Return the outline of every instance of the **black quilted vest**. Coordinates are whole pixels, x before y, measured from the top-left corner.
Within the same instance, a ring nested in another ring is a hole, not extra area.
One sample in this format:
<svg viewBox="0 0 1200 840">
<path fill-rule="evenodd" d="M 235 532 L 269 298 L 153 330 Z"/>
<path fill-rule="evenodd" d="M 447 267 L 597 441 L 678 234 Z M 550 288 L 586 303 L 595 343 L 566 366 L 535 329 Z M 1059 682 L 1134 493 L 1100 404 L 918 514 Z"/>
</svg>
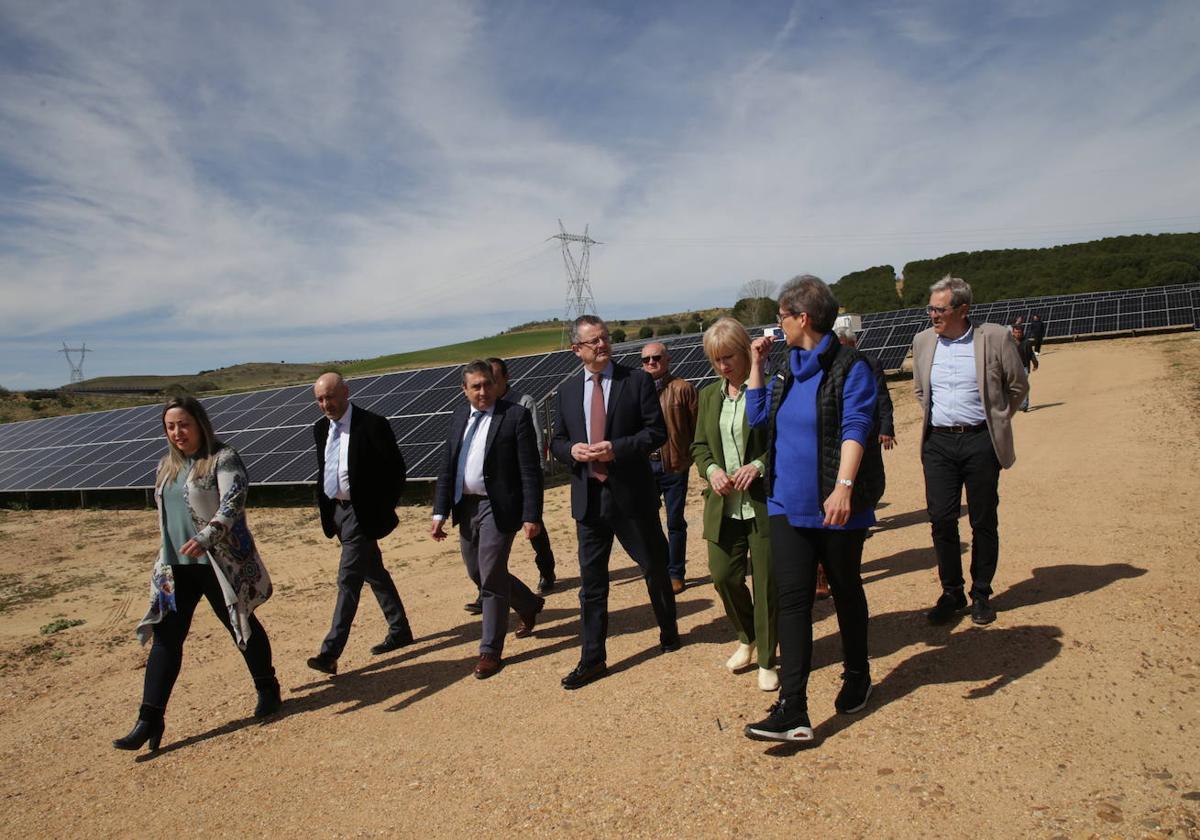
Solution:
<svg viewBox="0 0 1200 840">
<path fill-rule="evenodd" d="M 817 420 L 819 451 L 817 480 L 821 489 L 820 497 L 823 501 L 835 489 L 840 463 L 842 408 L 845 379 L 854 362 L 865 359 L 859 351 L 843 346 L 835 338 L 819 358 L 824 375 L 817 394 Z M 886 481 L 879 437 L 879 415 L 877 410 L 851 494 L 851 511 L 855 514 L 865 510 L 873 510 L 883 495 Z M 785 369 L 775 375 L 776 383 L 772 391 L 768 422 L 768 444 L 766 454 L 765 488 L 769 496 L 773 491 L 777 412 L 794 381 L 789 358 L 785 358 Z"/>
</svg>

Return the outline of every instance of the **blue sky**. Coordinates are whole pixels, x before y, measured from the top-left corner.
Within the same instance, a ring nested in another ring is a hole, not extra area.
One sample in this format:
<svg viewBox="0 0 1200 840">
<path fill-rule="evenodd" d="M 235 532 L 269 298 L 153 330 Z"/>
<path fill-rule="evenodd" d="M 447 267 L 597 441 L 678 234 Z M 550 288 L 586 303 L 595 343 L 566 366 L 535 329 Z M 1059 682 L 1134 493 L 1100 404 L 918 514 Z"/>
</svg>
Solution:
<svg viewBox="0 0 1200 840">
<path fill-rule="evenodd" d="M 564 311 L 565 273 L 556 245 L 557 219 L 606 243 L 592 250 L 592 286 L 601 314 L 619 317 L 731 304 L 744 281 L 814 273 L 831 281 L 856 269 L 978 248 L 1047 245 L 1128 233 L 1200 230 L 1200 4 L 1185 2 L 806 3 L 359 2 L 72 2 L 0 0 L 0 386 L 51 387 L 68 379 L 60 343 L 88 342 L 87 375 L 191 372 L 244 361 L 314 361 L 368 357 L 478 336 Z"/>
</svg>

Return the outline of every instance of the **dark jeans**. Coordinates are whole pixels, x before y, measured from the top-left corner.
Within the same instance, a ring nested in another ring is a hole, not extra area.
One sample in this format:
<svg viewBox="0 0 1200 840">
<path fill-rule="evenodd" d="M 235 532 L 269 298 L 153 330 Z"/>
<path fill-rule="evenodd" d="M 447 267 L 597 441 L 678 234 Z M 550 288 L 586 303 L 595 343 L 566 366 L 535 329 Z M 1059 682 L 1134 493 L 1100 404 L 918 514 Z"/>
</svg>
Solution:
<svg viewBox="0 0 1200 840">
<path fill-rule="evenodd" d="M 332 659 L 339 658 L 346 644 L 358 606 L 364 581 L 371 587 L 389 627 L 389 635 L 404 636 L 411 632 L 403 605 L 393 580 L 384 565 L 377 541 L 362 532 L 353 509 L 350 505 L 338 503 L 333 514 L 342 546 L 337 580 L 338 592 L 331 628 L 321 647 L 321 654 Z"/>
<path fill-rule="evenodd" d="M 990 597 L 998 560 L 998 484 L 1001 467 L 996 457 L 990 436 L 986 430 L 956 434 L 930 431 L 923 446 L 922 457 L 926 488 L 927 506 L 943 592 L 962 593 L 964 585 L 958 524 L 962 492 L 965 485 L 972 536 L 970 573 L 972 579 L 971 598 Z"/>
<path fill-rule="evenodd" d="M 868 674 L 868 607 L 861 577 L 861 559 L 866 529 L 844 530 L 793 527 L 784 515 L 770 516 L 772 564 L 778 602 L 778 633 L 780 652 L 780 698 L 800 699 L 802 707 L 807 707 L 807 684 L 812 665 L 812 615 L 818 562 L 824 567 L 834 599 L 842 646 L 844 669 Z"/>
<path fill-rule="evenodd" d="M 687 522 L 685 516 L 685 506 L 688 481 L 688 471 L 677 473 L 661 473 L 661 462 L 652 462 L 659 492 L 664 501 L 669 551 L 668 571 L 670 578 L 677 580 L 685 580 L 687 529 Z"/>
<path fill-rule="evenodd" d="M 146 668 L 143 699 L 143 705 L 164 711 L 182 665 L 184 641 L 189 631 L 195 609 L 202 597 L 206 598 L 224 627 L 233 635 L 229 614 L 219 582 L 211 566 L 207 564 L 172 565 L 175 587 L 176 610 L 166 612 L 161 621 L 153 626 L 153 641 Z M 256 686 L 261 687 L 274 682 L 271 647 L 266 633 L 256 616 L 251 615 L 249 622 L 251 631 L 242 655 Z"/>
<path fill-rule="evenodd" d="M 661 644 L 678 640 L 675 600 L 667 570 L 667 545 L 657 516 L 631 517 L 621 515 L 606 485 L 594 479 L 588 479 L 589 515 L 577 523 L 581 585 L 579 596 L 581 607 L 583 630 L 581 664 L 589 666 L 606 661 L 606 642 L 608 623 L 609 562 L 614 536 L 641 569 L 660 634 Z"/>
</svg>

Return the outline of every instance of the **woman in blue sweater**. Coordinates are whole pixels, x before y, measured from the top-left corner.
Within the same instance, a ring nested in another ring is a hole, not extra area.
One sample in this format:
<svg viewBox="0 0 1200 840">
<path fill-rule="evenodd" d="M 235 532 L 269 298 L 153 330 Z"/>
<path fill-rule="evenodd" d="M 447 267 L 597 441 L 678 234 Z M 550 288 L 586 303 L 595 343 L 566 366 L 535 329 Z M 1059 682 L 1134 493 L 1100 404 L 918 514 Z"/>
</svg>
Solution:
<svg viewBox="0 0 1200 840">
<path fill-rule="evenodd" d="M 859 568 L 867 528 L 875 522 L 874 508 L 883 492 L 884 476 L 876 426 L 876 383 L 870 366 L 858 351 L 842 346 L 832 334 L 839 306 L 829 288 L 819 279 L 805 274 L 786 283 L 779 296 L 779 322 L 788 345 L 787 366 L 765 384 L 763 370 L 773 339 L 767 336 L 754 341 L 746 401 L 747 423 L 766 427 L 768 436 L 766 482 L 771 547 L 777 588 L 780 653 L 780 697 L 764 720 L 745 727 L 750 738 L 787 741 L 808 741 L 814 737 L 807 707 L 807 685 L 812 659 L 812 614 L 818 563 L 824 567 L 832 590 L 843 647 L 843 683 L 834 705 L 839 713 L 854 713 L 865 707 L 871 690 L 867 650 L 868 609 Z"/>
</svg>

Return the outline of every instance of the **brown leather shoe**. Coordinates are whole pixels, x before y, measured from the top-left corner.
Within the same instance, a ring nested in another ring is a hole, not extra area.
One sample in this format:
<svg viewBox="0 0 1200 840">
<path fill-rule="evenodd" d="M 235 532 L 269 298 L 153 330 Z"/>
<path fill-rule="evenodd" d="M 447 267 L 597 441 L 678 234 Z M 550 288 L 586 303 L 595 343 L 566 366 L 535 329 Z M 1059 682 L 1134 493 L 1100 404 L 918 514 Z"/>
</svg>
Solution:
<svg viewBox="0 0 1200 840">
<path fill-rule="evenodd" d="M 831 592 L 825 572 L 824 568 L 818 564 L 815 595 L 816 599 L 821 600 L 831 597 Z"/>
<path fill-rule="evenodd" d="M 680 579 L 671 578 L 671 584 L 673 593 L 677 595 L 683 592 L 685 588 L 685 582 Z"/>
<path fill-rule="evenodd" d="M 492 676 L 500 670 L 502 666 L 502 662 L 500 658 L 492 654 L 485 653 L 480 656 L 479 660 L 474 669 L 474 676 L 478 679 L 485 679 Z"/>
<path fill-rule="evenodd" d="M 525 638 L 532 635 L 536 622 L 536 617 L 543 610 L 545 603 L 545 599 L 539 598 L 537 606 L 534 611 L 527 613 L 518 613 L 520 621 L 514 633 L 515 638 Z"/>
</svg>

